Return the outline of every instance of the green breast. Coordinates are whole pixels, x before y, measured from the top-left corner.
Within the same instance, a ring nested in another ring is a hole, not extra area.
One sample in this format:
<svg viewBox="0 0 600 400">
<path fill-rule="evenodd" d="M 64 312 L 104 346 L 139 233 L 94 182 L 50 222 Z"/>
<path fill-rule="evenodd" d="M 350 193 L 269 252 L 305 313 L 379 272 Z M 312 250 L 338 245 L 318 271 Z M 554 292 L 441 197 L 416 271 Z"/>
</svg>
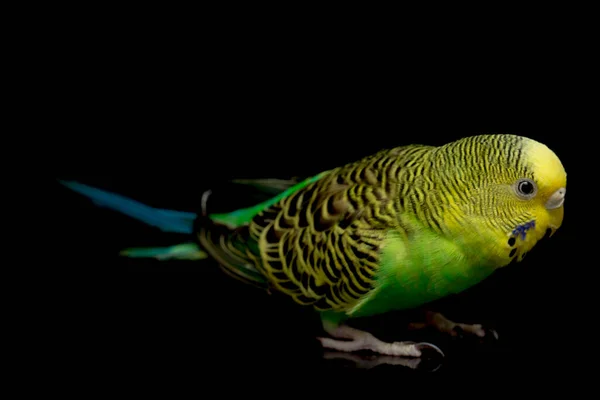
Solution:
<svg viewBox="0 0 600 400">
<path fill-rule="evenodd" d="M 454 293 L 458 293 L 476 284 L 490 275 L 495 268 L 486 265 L 484 260 L 464 250 L 455 242 L 425 229 L 416 229 L 407 237 L 390 231 L 382 252 L 380 269 L 378 273 L 376 289 L 368 295 L 363 300 L 350 314 L 355 317 L 372 315 L 394 310 L 414 308 Z"/>
</svg>

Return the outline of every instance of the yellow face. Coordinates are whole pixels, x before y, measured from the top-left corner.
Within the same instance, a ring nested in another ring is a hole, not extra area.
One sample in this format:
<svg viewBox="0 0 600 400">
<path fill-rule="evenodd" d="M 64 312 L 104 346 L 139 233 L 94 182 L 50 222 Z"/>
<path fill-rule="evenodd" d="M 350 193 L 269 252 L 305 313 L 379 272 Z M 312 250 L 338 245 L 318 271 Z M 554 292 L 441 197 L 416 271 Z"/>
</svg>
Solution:
<svg viewBox="0 0 600 400">
<path fill-rule="evenodd" d="M 527 216 L 529 221 L 518 224 L 507 235 L 507 241 L 510 259 L 516 258 L 519 262 L 548 232 L 551 237 L 562 224 L 564 215 L 564 205 L 566 190 L 566 172 L 557 155 L 545 145 L 535 141 L 526 139 L 522 150 L 527 170 L 531 172 L 528 177 L 523 177 L 518 179 L 509 186 L 515 199 L 513 203 L 518 213 Z"/>
<path fill-rule="evenodd" d="M 529 141 L 523 150 L 527 156 L 530 167 L 534 174 L 535 183 L 537 187 L 537 192 L 531 200 L 535 205 L 537 217 L 552 230 L 553 234 L 561 225 L 563 220 L 564 210 L 563 206 L 566 192 L 566 172 L 561 162 L 554 152 L 544 145 L 534 141 Z"/>
</svg>

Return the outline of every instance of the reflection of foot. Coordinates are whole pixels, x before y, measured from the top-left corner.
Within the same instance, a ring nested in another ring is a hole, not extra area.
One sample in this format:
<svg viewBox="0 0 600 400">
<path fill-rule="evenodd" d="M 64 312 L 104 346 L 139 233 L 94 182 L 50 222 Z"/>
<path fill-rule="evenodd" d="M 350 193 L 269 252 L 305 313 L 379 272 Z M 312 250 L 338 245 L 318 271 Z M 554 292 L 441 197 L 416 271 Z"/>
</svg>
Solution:
<svg viewBox="0 0 600 400">
<path fill-rule="evenodd" d="M 436 346 L 428 343 L 398 342 L 389 343 L 379 340 L 370 333 L 350 327 L 346 325 L 335 325 L 324 322 L 323 326 L 326 332 L 334 338 L 318 338 L 324 348 L 345 352 L 352 352 L 362 350 L 368 350 L 379 354 L 392 356 L 421 357 L 423 350 L 430 349 L 438 353 L 443 357 L 443 352 Z"/>
<path fill-rule="evenodd" d="M 498 339 L 498 335 L 496 331 L 492 329 L 486 329 L 480 324 L 466 324 L 453 322 L 445 317 L 440 313 L 427 311 L 426 314 L 426 323 L 413 323 L 409 324 L 409 329 L 422 329 L 428 327 L 432 327 L 440 332 L 448 334 L 454 337 L 463 337 L 465 334 L 488 339 L 488 338 L 496 340 Z"/>
<path fill-rule="evenodd" d="M 324 353 L 324 359 L 329 360 L 344 360 L 352 362 L 356 368 L 363 369 L 370 369 L 382 365 L 389 365 L 405 367 L 413 370 L 420 369 L 418 370 L 428 369 L 432 372 L 437 370 L 441 365 L 441 358 L 437 361 L 429 363 L 421 358 L 409 358 L 385 355 L 372 355 L 366 356 L 343 352 L 334 352 L 328 351 Z"/>
</svg>

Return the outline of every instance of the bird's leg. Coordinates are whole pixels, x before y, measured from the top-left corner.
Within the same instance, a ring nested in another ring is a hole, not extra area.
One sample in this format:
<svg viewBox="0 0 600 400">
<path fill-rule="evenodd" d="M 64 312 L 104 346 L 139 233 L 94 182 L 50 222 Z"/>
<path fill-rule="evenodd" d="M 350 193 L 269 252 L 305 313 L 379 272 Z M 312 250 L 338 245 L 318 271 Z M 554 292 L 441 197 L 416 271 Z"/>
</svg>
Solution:
<svg viewBox="0 0 600 400">
<path fill-rule="evenodd" d="M 323 329 L 334 338 L 318 338 L 324 348 L 347 352 L 352 352 L 362 350 L 367 350 L 384 355 L 414 357 L 421 357 L 422 351 L 427 348 L 431 348 L 443 355 L 440 349 L 435 346 L 428 343 L 400 342 L 387 343 L 380 340 L 369 333 L 343 324 L 339 325 L 323 320 Z"/>
<path fill-rule="evenodd" d="M 446 318 L 445 316 L 438 312 L 426 311 L 425 314 L 425 323 L 413 323 L 409 324 L 409 329 L 421 329 L 429 327 L 433 327 L 440 332 L 448 334 L 452 336 L 460 336 L 463 332 L 480 337 L 485 337 L 489 332 L 496 340 L 498 337 L 497 333 L 493 330 L 487 330 L 480 324 L 469 324 L 457 323 Z"/>
</svg>

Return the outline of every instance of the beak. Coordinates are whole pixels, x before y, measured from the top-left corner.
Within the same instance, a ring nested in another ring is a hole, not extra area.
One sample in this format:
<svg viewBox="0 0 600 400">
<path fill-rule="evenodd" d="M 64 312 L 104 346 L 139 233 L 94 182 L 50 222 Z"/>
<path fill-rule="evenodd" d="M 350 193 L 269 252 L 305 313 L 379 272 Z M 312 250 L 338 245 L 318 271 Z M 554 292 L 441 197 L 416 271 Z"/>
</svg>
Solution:
<svg viewBox="0 0 600 400">
<path fill-rule="evenodd" d="M 550 196 L 550 197 L 545 204 L 545 208 L 549 210 L 551 210 L 556 209 L 562 206 L 564 202 L 566 192 L 566 188 L 560 188 Z"/>
<path fill-rule="evenodd" d="M 547 201 L 544 207 L 548 210 L 549 216 L 549 223 L 548 227 L 552 230 L 551 231 L 550 237 L 552 237 L 556 231 L 562 225 L 564 214 L 564 207 L 562 207 L 564 203 L 565 198 L 566 190 L 565 188 L 561 188 L 551 195 Z"/>
</svg>

